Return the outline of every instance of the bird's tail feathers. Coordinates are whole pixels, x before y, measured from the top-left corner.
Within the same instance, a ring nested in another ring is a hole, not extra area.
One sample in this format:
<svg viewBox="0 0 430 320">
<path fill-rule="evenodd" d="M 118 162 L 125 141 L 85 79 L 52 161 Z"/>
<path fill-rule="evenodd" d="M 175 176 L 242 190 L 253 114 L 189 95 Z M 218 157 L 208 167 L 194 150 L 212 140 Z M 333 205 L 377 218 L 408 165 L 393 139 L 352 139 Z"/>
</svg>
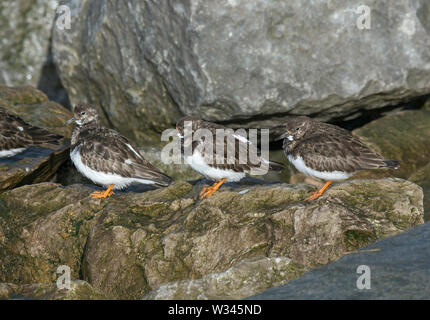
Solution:
<svg viewBox="0 0 430 320">
<path fill-rule="evenodd" d="M 170 177 L 165 174 L 161 173 L 157 176 L 157 177 L 153 179 L 156 185 L 164 187 L 169 186 L 174 180 Z"/>
<path fill-rule="evenodd" d="M 382 166 L 386 168 L 397 169 L 400 167 L 400 161 L 396 160 L 384 160 L 385 166 Z"/>
</svg>

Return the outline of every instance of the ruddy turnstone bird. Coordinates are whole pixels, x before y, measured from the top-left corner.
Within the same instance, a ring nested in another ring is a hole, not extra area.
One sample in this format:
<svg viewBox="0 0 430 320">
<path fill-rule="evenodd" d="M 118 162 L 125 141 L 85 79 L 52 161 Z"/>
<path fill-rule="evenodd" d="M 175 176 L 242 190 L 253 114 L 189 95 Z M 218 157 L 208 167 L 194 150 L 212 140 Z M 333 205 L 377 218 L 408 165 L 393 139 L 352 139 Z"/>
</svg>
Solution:
<svg viewBox="0 0 430 320">
<path fill-rule="evenodd" d="M 92 193 L 91 196 L 95 198 L 105 198 L 111 196 L 113 193 L 112 189 L 122 189 L 133 183 L 139 183 L 158 186 L 168 186 L 173 180 L 168 176 L 161 172 L 147 161 L 127 139 L 114 130 L 101 126 L 97 111 L 91 106 L 84 104 L 77 104 L 74 109 L 74 117 L 66 122 L 66 125 L 74 121 L 76 125 L 72 133 L 70 156 L 72 161 L 78 170 L 82 174 L 97 184 L 107 187 L 107 190 Z"/>
<path fill-rule="evenodd" d="M 346 130 L 337 126 L 320 122 L 305 116 L 290 117 L 285 124 L 286 131 L 275 140 L 283 139 L 283 149 L 287 157 L 297 170 L 309 176 L 319 178 L 327 181 L 322 188 L 317 191 L 311 196 L 305 199 L 309 201 L 318 198 L 329 186 L 333 180 L 343 180 L 349 178 L 358 170 L 386 168 L 398 169 L 400 161 L 394 160 L 388 160 L 371 150 L 356 137 Z"/>
<path fill-rule="evenodd" d="M 181 149 L 185 162 L 189 165 L 196 171 L 208 178 L 216 181 L 213 185 L 207 188 L 203 188 L 200 194 L 200 199 L 208 197 L 218 190 L 224 182 L 236 182 L 245 177 L 247 173 L 264 174 L 269 170 L 282 170 L 284 165 L 271 161 L 269 161 L 260 156 L 256 147 L 253 157 L 248 149 L 251 142 L 243 136 L 234 133 L 233 130 L 217 124 L 205 121 L 196 117 L 184 117 L 177 122 L 176 127 L 180 141 Z M 199 129 L 206 129 L 210 136 L 209 138 L 203 135 L 196 135 Z M 218 129 L 223 130 L 225 136 L 221 139 L 216 139 Z M 187 135 L 186 128 L 187 124 L 190 130 Z M 211 148 L 208 147 L 208 143 L 212 144 Z M 188 154 L 184 151 L 188 147 Z M 262 167 L 261 163 L 265 163 Z M 227 143 L 231 141 L 234 143 Z"/>
<path fill-rule="evenodd" d="M 37 145 L 45 143 L 58 143 L 58 141 L 62 136 L 51 133 L 46 130 L 29 124 L 17 116 L 9 113 L 1 107 L 0 110 L 0 158 L 10 157 L 24 151 L 28 147 L 32 145 Z"/>
</svg>

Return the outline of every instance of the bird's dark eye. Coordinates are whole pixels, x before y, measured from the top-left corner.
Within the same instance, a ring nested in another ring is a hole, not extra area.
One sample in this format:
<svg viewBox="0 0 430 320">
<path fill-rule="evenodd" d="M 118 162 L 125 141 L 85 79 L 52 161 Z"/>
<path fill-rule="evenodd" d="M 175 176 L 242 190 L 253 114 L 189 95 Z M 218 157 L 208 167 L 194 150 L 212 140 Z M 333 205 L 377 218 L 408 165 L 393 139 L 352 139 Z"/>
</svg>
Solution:
<svg viewBox="0 0 430 320">
<path fill-rule="evenodd" d="M 81 112 L 81 114 L 82 116 L 86 114 L 85 112 Z"/>
<path fill-rule="evenodd" d="M 299 131 L 300 128 L 297 128 L 294 130 Z"/>
</svg>

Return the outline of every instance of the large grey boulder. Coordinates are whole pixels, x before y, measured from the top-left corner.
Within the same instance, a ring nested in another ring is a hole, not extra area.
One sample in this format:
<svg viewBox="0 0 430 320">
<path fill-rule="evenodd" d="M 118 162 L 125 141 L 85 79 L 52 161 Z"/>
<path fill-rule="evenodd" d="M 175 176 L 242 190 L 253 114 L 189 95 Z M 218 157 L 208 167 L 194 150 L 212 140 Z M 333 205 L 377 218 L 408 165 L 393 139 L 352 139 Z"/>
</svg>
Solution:
<svg viewBox="0 0 430 320">
<path fill-rule="evenodd" d="M 51 31 L 55 22 L 56 11 L 59 4 L 60 0 L 2 0 L 0 3 L 0 82 L 8 86 L 19 86 L 30 85 L 41 89 L 48 94 L 49 98 L 62 103 L 67 103 L 67 94 L 62 86 L 52 60 L 52 55 L 50 51 L 51 39 Z"/>
<path fill-rule="evenodd" d="M 399 103 L 430 92 L 430 22 L 429 3 L 425 0 L 378 1 L 370 6 L 370 29 L 358 29 L 360 3 L 354 0 L 323 2 L 249 0 L 209 1 L 198 0 L 182 1 L 110 1 L 70 0 L 65 2 L 72 10 L 72 28 L 68 30 L 55 29 L 53 36 L 53 53 L 61 78 L 71 97 L 72 104 L 82 100 L 94 103 L 103 110 L 104 121 L 139 142 L 159 143 L 159 132 L 173 124 L 181 114 L 194 114 L 213 120 L 244 126 L 275 126 L 288 114 L 312 114 L 324 120 L 356 117 L 363 111 Z"/>
<path fill-rule="evenodd" d="M 0 52 L 0 83 L 4 83 L 9 86 L 28 85 L 37 86 L 40 78 L 42 68 L 47 58 L 48 53 L 50 36 L 55 14 L 55 10 L 60 0 L 51 0 L 47 1 L 41 0 L 6 0 L 0 2 L 0 37 L 1 41 Z"/>
</svg>

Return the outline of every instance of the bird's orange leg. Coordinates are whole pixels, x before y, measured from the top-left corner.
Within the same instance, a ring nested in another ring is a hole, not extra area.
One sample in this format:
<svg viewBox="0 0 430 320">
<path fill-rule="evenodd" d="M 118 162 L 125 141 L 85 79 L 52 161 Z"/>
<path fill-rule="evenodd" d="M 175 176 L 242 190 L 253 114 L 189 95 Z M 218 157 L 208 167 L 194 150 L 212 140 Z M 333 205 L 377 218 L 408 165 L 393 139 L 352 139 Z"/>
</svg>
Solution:
<svg viewBox="0 0 430 320">
<path fill-rule="evenodd" d="M 200 196 L 202 200 L 202 196 L 210 190 L 218 183 L 220 182 L 216 181 L 212 186 L 208 187 L 203 187 L 200 193 Z"/>
<path fill-rule="evenodd" d="M 224 178 L 219 181 L 216 182 L 211 186 L 207 188 L 203 188 L 200 194 L 200 199 L 204 199 L 204 198 L 208 197 L 217 191 L 220 187 L 226 180 L 225 178 Z"/>
<path fill-rule="evenodd" d="M 93 198 L 100 199 L 109 197 L 115 193 L 112 190 L 112 189 L 114 186 L 112 183 L 108 188 L 107 190 L 103 191 L 98 191 L 91 193 L 91 195 Z"/>
<path fill-rule="evenodd" d="M 313 195 L 305 199 L 305 201 L 311 201 L 321 196 L 327 188 L 331 185 L 332 181 L 327 181 L 324 186 L 315 192 L 314 191 Z"/>
</svg>

